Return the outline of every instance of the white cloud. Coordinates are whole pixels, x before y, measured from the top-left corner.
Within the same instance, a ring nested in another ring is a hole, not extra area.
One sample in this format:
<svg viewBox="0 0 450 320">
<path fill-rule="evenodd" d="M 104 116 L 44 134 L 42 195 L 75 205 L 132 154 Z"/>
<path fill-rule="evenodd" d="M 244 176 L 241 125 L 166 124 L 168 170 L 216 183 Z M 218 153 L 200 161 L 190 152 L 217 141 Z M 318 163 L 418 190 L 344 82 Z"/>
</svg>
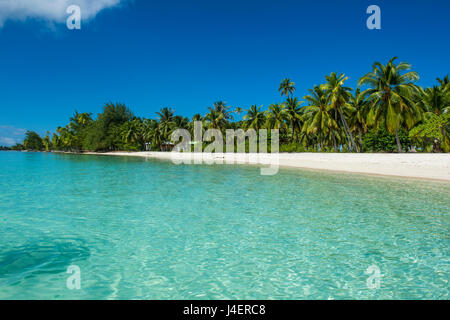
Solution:
<svg viewBox="0 0 450 320">
<path fill-rule="evenodd" d="M 71 5 L 79 5 L 81 9 L 82 20 L 87 20 L 96 16 L 101 10 L 115 6 L 119 4 L 122 0 L 0 0 L 0 27 L 8 20 L 16 20 L 23 21 L 29 18 L 35 18 L 60 23 L 65 22 L 69 15 L 66 13 L 66 9 Z"/>
<path fill-rule="evenodd" d="M 5 146 L 11 146 L 17 143 L 21 143 L 23 141 L 26 130 L 24 129 L 18 128 L 11 126 L 4 125 L 0 125 L 0 145 Z"/>
<path fill-rule="evenodd" d="M 0 137 L 0 146 L 8 146 L 8 147 L 12 146 L 16 144 L 16 140 L 15 140 L 12 138 L 4 137 Z"/>
</svg>

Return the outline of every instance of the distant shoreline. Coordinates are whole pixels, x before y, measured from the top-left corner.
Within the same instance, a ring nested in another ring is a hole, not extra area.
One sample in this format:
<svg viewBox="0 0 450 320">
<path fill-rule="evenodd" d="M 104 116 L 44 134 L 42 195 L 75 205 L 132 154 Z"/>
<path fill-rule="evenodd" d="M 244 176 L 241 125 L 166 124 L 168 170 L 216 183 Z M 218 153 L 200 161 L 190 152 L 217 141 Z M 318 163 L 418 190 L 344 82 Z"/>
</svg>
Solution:
<svg viewBox="0 0 450 320">
<path fill-rule="evenodd" d="M 393 154 L 363 153 L 359 154 L 351 153 L 279 153 L 279 166 L 284 167 L 310 169 L 371 175 L 376 175 L 444 181 L 450 183 L 450 154 L 409 153 L 401 154 Z M 210 154 L 186 153 L 156 152 L 87 152 L 79 154 L 84 155 L 126 156 L 168 160 L 174 159 L 179 160 L 185 160 L 191 157 L 203 158 L 207 160 L 226 163 L 227 160 L 235 158 L 235 164 L 267 165 L 276 154 L 264 154 L 260 156 L 254 154 L 249 158 L 249 154 L 228 154 L 224 153 Z"/>
</svg>

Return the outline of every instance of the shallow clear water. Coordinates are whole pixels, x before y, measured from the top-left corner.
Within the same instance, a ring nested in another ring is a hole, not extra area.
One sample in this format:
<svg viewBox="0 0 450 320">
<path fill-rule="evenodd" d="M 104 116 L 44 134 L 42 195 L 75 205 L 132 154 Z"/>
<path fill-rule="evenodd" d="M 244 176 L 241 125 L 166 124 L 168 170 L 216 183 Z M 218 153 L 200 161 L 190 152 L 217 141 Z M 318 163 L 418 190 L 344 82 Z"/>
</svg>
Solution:
<svg viewBox="0 0 450 320">
<path fill-rule="evenodd" d="M 276 176 L 261 176 L 258 168 L 250 166 L 198 166 L 174 165 L 169 162 L 131 158 L 32 153 L 0 152 L 0 299 L 353 299 L 448 299 L 450 271 L 449 263 L 450 187 L 448 183 L 299 170 L 282 169 Z M 81 271 L 81 290 L 69 290 L 66 285 L 69 265 L 78 265 Z M 366 269 L 375 265 L 381 272 L 379 289 L 368 288 Z"/>
</svg>

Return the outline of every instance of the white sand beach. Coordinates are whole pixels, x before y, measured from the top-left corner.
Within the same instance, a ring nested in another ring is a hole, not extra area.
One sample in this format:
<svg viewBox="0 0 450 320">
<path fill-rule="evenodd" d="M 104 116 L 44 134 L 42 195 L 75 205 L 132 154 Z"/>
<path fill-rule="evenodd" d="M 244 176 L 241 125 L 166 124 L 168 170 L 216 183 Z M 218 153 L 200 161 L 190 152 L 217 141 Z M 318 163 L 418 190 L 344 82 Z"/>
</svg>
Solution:
<svg viewBox="0 0 450 320">
<path fill-rule="evenodd" d="M 130 156 L 170 160 L 183 160 L 192 159 L 206 163 L 227 163 L 263 165 L 278 163 L 280 167 L 286 167 L 312 169 L 365 174 L 417 178 L 439 180 L 450 182 L 450 154 L 419 154 L 415 153 L 397 154 L 372 154 L 366 153 L 362 154 L 342 153 L 291 153 L 269 154 L 231 154 L 223 153 L 210 154 L 188 153 L 166 152 L 110 152 L 106 153 L 89 153 L 87 154 L 118 156 Z"/>
</svg>

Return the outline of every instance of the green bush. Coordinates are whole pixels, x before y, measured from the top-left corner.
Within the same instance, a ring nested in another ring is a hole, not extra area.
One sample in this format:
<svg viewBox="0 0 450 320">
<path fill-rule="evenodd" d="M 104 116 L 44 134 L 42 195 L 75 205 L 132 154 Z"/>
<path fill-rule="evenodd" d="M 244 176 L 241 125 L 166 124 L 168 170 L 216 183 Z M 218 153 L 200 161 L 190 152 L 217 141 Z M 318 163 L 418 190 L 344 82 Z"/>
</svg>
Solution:
<svg viewBox="0 0 450 320">
<path fill-rule="evenodd" d="M 307 150 L 304 146 L 294 142 L 291 143 L 283 144 L 282 143 L 279 147 L 279 152 L 282 153 L 291 153 L 306 152 Z"/>
<path fill-rule="evenodd" d="M 450 114 L 445 113 L 440 116 L 433 114 L 423 123 L 415 127 L 409 132 L 409 136 L 413 142 L 418 144 L 418 145 L 423 151 L 442 152 L 450 152 Z"/>
<path fill-rule="evenodd" d="M 363 137 L 363 150 L 370 152 L 393 152 L 397 151 L 397 145 L 396 141 L 395 134 L 391 134 L 384 128 L 380 128 L 378 129 L 373 129 L 367 132 Z M 407 151 L 410 144 L 410 140 L 404 129 L 399 131 L 399 136 L 402 147 L 404 151 Z"/>
<path fill-rule="evenodd" d="M 26 134 L 23 144 L 24 148 L 27 150 L 40 151 L 44 150 L 44 146 L 42 138 L 35 132 L 31 131 L 27 131 Z"/>
</svg>

